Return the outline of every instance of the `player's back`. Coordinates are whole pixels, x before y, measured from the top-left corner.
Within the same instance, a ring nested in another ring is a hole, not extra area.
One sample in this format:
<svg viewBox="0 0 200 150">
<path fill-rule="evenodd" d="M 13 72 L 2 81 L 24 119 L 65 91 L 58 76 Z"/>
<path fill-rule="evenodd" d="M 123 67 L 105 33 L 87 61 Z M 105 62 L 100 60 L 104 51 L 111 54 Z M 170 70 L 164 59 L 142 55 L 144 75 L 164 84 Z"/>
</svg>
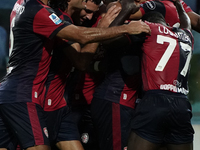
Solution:
<svg viewBox="0 0 200 150">
<path fill-rule="evenodd" d="M 178 29 L 178 28 L 167 27 L 160 24 L 151 23 L 147 22 L 150 27 L 152 32 L 150 37 L 148 36 L 143 45 L 142 73 L 143 83 L 143 87 L 145 91 L 159 89 L 164 90 L 168 90 L 174 92 L 185 94 L 189 93 L 188 92 L 187 81 L 189 67 L 189 63 L 191 58 L 192 50 L 193 38 L 190 32 L 187 30 Z"/>
</svg>

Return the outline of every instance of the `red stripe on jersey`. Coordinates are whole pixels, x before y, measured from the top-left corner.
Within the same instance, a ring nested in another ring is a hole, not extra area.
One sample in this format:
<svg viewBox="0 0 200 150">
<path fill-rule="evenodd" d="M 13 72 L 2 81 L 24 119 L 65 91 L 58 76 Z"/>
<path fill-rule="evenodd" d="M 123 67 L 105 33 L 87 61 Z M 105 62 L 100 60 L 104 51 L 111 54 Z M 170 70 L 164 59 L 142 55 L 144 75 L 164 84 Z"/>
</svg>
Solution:
<svg viewBox="0 0 200 150">
<path fill-rule="evenodd" d="M 142 89 L 141 88 L 142 83 L 141 82 L 141 75 L 139 74 L 131 76 L 130 76 L 126 79 L 125 83 L 129 83 L 127 84 L 125 84 L 122 92 L 121 93 L 120 102 L 119 102 L 120 104 L 134 109 L 135 107 L 135 102 L 138 97 L 138 90 Z"/>
<path fill-rule="evenodd" d="M 66 101 L 63 96 L 65 91 L 66 82 L 67 78 L 68 77 L 64 75 L 66 74 L 63 74 L 63 78 L 62 79 L 60 75 L 56 75 L 53 80 L 52 80 L 45 98 L 45 102 L 44 111 L 53 111 L 63 107 L 67 105 Z"/>
<path fill-rule="evenodd" d="M 60 18 L 64 20 L 64 16 L 63 15 L 65 15 L 69 17 L 71 20 L 73 25 L 74 23 L 71 17 L 68 13 L 65 12 L 60 9 L 58 10 L 63 13 L 62 14 L 61 16 L 59 16 Z M 62 16 L 62 18 L 61 17 Z"/>
<path fill-rule="evenodd" d="M 14 18 L 16 14 L 16 10 L 19 10 L 16 8 L 20 6 L 18 5 L 20 5 L 25 1 L 23 0 L 18 0 L 15 4 L 11 13 L 10 18 L 10 23 L 11 23 L 13 18 Z"/>
<path fill-rule="evenodd" d="M 102 17 L 103 16 L 99 16 L 97 19 L 96 23 L 91 27 L 97 27 L 98 24 Z"/>
<path fill-rule="evenodd" d="M 104 75 L 101 73 L 93 73 L 81 72 L 80 75 L 79 79 L 77 80 L 79 80 L 76 86 L 73 99 L 75 105 L 84 104 L 91 104 L 92 98 L 93 100 L 93 96 L 95 89 L 95 88 L 103 79 Z"/>
<path fill-rule="evenodd" d="M 141 7 L 140 6 L 140 10 L 142 14 L 142 17 L 145 13 L 144 9 Z"/>
<path fill-rule="evenodd" d="M 85 79 L 83 87 L 83 94 L 86 100 L 87 104 L 91 104 L 92 98 L 93 100 L 93 96 L 95 89 L 95 87 L 103 80 L 101 80 L 103 76 L 102 75 L 101 73 L 93 74 L 89 73 L 85 73 Z"/>
<path fill-rule="evenodd" d="M 29 115 L 31 125 L 33 134 L 34 136 L 35 141 L 35 145 L 44 145 L 43 133 L 41 127 L 37 112 L 36 106 L 35 104 L 31 102 L 27 102 L 27 107 Z"/>
<path fill-rule="evenodd" d="M 43 47 L 41 59 L 38 66 L 38 70 L 35 78 L 33 82 L 32 93 L 32 102 L 36 103 L 42 106 L 43 106 L 44 99 L 45 95 L 45 81 L 46 81 L 49 70 L 49 68 L 52 56 L 51 55 L 52 47 L 54 43 L 54 41 L 47 40 Z"/>
<path fill-rule="evenodd" d="M 51 14 L 48 12 L 46 8 L 42 8 L 42 9 L 38 11 L 34 18 L 33 23 L 33 31 L 38 34 L 42 35 L 48 38 L 49 38 L 52 33 L 58 28 L 64 24 L 62 23 L 60 23 L 56 24 L 56 19 L 54 20 L 50 19 Z"/>
<path fill-rule="evenodd" d="M 121 120 L 120 113 L 120 105 L 116 103 L 112 103 L 112 130 L 113 138 L 112 136 L 113 140 L 113 150 L 121 150 L 121 122 L 120 118 Z"/>
<path fill-rule="evenodd" d="M 44 5 L 44 3 L 39 0 L 36 1 L 42 5 Z"/>
<path fill-rule="evenodd" d="M 186 13 L 191 12 L 192 12 L 192 9 L 182 0 L 179 1 L 182 3 L 183 7 L 186 12 Z"/>
</svg>

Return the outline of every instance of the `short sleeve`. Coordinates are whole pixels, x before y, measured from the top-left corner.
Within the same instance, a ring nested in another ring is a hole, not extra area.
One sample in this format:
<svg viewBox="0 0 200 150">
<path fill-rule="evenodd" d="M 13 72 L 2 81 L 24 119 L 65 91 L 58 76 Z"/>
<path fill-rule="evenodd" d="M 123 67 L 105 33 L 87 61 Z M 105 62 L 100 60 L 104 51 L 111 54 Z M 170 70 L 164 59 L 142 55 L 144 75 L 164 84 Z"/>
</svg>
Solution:
<svg viewBox="0 0 200 150">
<path fill-rule="evenodd" d="M 186 13 L 191 12 L 192 12 L 192 9 L 182 0 L 180 0 L 181 4 L 182 4 L 184 9 L 186 12 Z"/>
<path fill-rule="evenodd" d="M 71 24 L 71 23 L 66 21 L 62 21 L 54 12 L 52 9 L 48 8 L 44 8 L 37 12 L 37 13 L 34 18 L 33 23 L 33 31 L 36 33 L 44 36 L 51 39 L 62 29 L 67 26 Z"/>
<path fill-rule="evenodd" d="M 154 1 L 146 1 L 145 3 L 141 4 L 140 9 L 141 13 L 142 11 L 142 15 L 143 15 L 149 12 L 153 11 L 157 11 L 163 14 L 164 14 L 165 10 L 164 4 L 160 3 L 162 2 Z"/>
</svg>

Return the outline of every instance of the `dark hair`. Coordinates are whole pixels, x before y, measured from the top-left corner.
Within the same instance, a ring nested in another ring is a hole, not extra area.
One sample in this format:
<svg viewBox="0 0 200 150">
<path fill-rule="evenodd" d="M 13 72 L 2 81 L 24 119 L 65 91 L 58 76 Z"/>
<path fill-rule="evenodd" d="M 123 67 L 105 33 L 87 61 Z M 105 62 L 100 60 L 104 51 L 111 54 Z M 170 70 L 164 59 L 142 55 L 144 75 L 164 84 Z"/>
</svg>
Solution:
<svg viewBox="0 0 200 150">
<path fill-rule="evenodd" d="M 164 16 L 160 13 L 156 11 L 152 11 L 147 13 L 142 17 L 142 20 L 145 21 L 145 20 L 150 22 L 157 23 L 164 23 L 162 22 L 166 23 Z"/>
<path fill-rule="evenodd" d="M 101 2 L 101 0 L 90 0 L 91 1 L 97 5 L 99 5 Z M 89 0 L 86 0 L 86 2 L 89 1 Z"/>
<path fill-rule="evenodd" d="M 67 9 L 68 5 L 68 1 L 66 0 L 50 0 L 49 2 L 49 6 L 54 9 L 60 8 L 58 9 L 61 9 L 63 11 L 65 11 Z"/>
</svg>

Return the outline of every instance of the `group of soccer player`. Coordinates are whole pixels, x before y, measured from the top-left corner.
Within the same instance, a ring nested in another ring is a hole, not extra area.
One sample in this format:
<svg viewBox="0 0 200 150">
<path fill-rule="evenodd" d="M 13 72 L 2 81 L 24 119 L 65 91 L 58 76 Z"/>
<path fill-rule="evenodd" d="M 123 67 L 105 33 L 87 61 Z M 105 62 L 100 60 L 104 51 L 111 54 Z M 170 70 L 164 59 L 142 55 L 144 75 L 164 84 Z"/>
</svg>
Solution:
<svg viewBox="0 0 200 150">
<path fill-rule="evenodd" d="M 200 33 L 200 16 L 194 12 L 181 0 L 134 0 L 109 1 L 93 0 L 18 0 L 14 6 L 10 16 L 10 56 L 7 74 L 0 83 L 0 150 L 14 150 L 18 149 L 41 150 L 59 149 L 64 150 L 123 150 L 127 149 L 134 150 L 155 150 L 159 149 L 180 150 L 192 150 L 194 131 L 191 124 L 192 111 L 187 97 L 188 91 L 188 78 L 194 40 L 191 32 L 191 28 Z"/>
</svg>

